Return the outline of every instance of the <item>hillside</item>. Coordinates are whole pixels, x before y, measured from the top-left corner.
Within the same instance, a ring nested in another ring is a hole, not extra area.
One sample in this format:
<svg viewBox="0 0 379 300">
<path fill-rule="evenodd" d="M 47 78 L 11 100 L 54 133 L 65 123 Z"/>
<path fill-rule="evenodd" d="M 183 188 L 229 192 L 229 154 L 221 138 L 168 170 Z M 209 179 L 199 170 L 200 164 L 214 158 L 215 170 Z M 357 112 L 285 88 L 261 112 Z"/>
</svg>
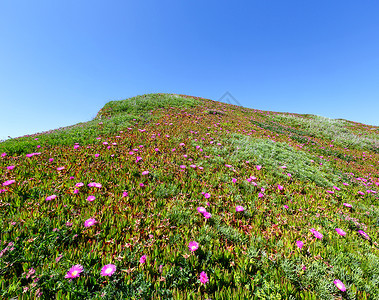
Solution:
<svg viewBox="0 0 379 300">
<path fill-rule="evenodd" d="M 167 94 L 150 94 L 107 103 L 92 121 L 44 133 L 8 140 L 0 144 L 0 298 L 45 299 L 379 299 L 379 128 L 345 120 L 338 120 L 315 116 L 256 110 L 191 96 Z"/>
</svg>

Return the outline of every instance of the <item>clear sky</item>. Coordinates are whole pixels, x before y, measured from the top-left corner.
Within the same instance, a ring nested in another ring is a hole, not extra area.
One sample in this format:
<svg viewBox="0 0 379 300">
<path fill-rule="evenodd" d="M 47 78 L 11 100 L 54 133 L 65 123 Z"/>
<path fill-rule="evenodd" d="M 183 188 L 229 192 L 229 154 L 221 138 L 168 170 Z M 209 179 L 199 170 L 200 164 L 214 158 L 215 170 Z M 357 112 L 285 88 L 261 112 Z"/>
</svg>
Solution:
<svg viewBox="0 0 379 300">
<path fill-rule="evenodd" d="M 206 1 L 194 0 L 127 1 L 67 0 L 0 0 L 0 139 L 34 133 L 91 120 L 106 102 L 154 92 L 187 94 L 218 100 L 227 90 L 245 107 L 276 111 L 316 114 L 332 118 L 341 118 L 379 126 L 379 1 L 335 0 Z"/>
</svg>

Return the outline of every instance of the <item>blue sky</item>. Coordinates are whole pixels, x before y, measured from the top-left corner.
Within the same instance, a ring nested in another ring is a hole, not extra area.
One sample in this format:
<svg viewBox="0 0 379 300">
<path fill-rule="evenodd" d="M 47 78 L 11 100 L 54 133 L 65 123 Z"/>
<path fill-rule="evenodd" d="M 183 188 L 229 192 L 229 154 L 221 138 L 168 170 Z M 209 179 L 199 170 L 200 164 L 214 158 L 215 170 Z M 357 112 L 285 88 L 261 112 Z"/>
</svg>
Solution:
<svg viewBox="0 0 379 300">
<path fill-rule="evenodd" d="M 219 1 L 143 1 L 27 0 L 1 0 L 0 8 L 0 139 L 34 133 L 91 120 L 106 102 L 154 92 L 180 93 L 218 100 L 227 90 L 245 107 L 276 111 L 316 114 L 332 118 L 342 118 L 379 126 L 379 1 L 321 0 Z"/>
</svg>

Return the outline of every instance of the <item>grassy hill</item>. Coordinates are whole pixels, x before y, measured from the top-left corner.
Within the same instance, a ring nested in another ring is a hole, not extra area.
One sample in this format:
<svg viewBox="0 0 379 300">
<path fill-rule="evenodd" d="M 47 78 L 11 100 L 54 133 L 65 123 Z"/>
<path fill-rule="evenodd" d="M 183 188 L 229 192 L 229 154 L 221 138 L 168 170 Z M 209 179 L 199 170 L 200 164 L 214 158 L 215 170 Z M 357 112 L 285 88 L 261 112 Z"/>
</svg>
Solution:
<svg viewBox="0 0 379 300">
<path fill-rule="evenodd" d="M 0 298 L 26 299 L 148 299 L 379 299 L 379 128 L 345 120 L 335 120 L 312 115 L 281 113 L 251 109 L 186 95 L 150 94 L 107 103 L 92 121 L 44 133 L 8 140 L 0 144 Z"/>
</svg>

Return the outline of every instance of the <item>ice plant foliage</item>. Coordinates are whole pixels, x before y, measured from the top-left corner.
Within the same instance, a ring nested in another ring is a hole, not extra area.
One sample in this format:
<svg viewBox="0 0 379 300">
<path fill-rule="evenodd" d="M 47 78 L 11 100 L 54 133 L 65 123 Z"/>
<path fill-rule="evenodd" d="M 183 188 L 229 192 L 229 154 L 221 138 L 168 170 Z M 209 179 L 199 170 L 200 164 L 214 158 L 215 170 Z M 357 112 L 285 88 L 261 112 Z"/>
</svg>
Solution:
<svg viewBox="0 0 379 300">
<path fill-rule="evenodd" d="M 268 112 L 185 95 L 149 94 L 122 101 L 108 102 L 92 121 L 42 134 L 7 140 L 0 143 L 0 246 L 0 298 L 87 299 L 103 298 L 116 299 L 264 299 L 268 298 L 297 299 L 379 299 L 379 288 L 375 275 L 378 263 L 379 143 L 378 127 L 342 120 L 334 120 L 311 115 Z"/>
</svg>

